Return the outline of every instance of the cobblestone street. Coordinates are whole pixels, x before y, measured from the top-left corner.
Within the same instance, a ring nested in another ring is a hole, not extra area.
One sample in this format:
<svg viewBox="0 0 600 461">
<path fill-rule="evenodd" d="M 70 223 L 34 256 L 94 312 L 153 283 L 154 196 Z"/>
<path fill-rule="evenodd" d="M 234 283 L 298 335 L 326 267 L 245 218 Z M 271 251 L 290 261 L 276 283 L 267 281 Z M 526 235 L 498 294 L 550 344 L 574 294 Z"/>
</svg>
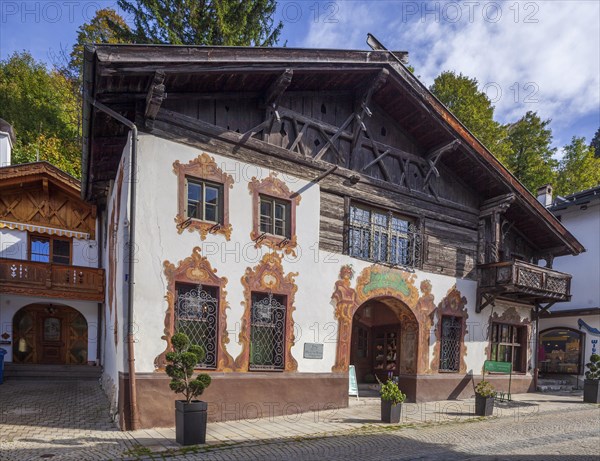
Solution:
<svg viewBox="0 0 600 461">
<path fill-rule="evenodd" d="M 481 420 L 472 415 L 473 400 L 438 402 L 404 405 L 401 426 L 389 426 L 378 423 L 379 401 L 371 398 L 352 399 L 350 408 L 325 412 L 263 419 L 209 424 L 206 446 L 181 449 L 174 441 L 173 428 L 120 432 L 108 416 L 108 404 L 98 384 L 93 381 L 7 381 L 0 388 L 0 460 L 12 461 L 50 459 L 63 460 L 156 459 L 193 460 L 409 460 L 416 459 L 439 460 L 596 460 L 600 441 L 600 406 L 581 403 L 581 394 L 523 394 L 514 396 L 514 402 L 497 402 L 493 419 Z"/>
</svg>

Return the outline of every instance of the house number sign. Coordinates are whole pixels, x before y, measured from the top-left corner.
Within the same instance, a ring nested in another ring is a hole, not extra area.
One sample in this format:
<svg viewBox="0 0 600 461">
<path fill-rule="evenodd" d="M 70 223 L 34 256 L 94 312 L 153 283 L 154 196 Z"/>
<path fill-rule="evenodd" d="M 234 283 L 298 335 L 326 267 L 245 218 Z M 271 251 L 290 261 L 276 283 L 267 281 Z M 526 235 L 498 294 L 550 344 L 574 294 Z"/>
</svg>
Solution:
<svg viewBox="0 0 600 461">
<path fill-rule="evenodd" d="M 304 343 L 304 350 L 303 357 L 307 359 L 323 359 L 323 344 L 319 343 Z"/>
</svg>

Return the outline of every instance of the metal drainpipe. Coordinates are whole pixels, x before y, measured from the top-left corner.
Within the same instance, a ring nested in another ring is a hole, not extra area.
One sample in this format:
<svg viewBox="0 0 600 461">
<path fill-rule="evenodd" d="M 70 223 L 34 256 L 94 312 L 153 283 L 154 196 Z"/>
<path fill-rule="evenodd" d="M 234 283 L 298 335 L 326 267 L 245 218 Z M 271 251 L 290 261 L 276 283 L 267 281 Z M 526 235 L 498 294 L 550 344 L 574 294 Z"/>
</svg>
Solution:
<svg viewBox="0 0 600 461">
<path fill-rule="evenodd" d="M 130 199 L 129 222 L 129 238 L 128 255 L 129 259 L 128 294 L 128 304 L 127 308 L 128 316 L 128 331 L 127 335 L 128 355 L 129 391 L 130 399 L 130 430 L 135 430 L 139 427 L 135 370 L 134 338 L 133 319 L 134 279 L 135 235 L 136 187 L 137 177 L 136 179 L 137 158 L 137 139 L 138 133 L 137 126 L 132 122 L 120 114 L 110 108 L 99 102 L 86 96 L 86 98 L 94 107 L 110 116 L 131 129 L 132 139 L 130 159 Z"/>
</svg>

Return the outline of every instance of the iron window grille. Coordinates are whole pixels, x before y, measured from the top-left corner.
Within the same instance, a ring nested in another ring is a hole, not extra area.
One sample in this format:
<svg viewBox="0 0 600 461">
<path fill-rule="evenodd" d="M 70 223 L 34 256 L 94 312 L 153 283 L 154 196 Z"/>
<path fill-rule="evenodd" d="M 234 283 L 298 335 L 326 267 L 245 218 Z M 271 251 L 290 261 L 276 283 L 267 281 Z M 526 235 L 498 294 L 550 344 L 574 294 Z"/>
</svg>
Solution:
<svg viewBox="0 0 600 461">
<path fill-rule="evenodd" d="M 494 323 L 492 326 L 492 346 L 490 359 L 496 361 L 511 362 L 513 366 L 513 371 L 524 372 L 524 359 L 526 336 L 527 328 L 522 326 L 509 325 L 509 324 Z"/>
<path fill-rule="evenodd" d="M 175 331 L 184 333 L 189 337 L 191 344 L 197 344 L 205 350 L 205 359 L 196 367 L 206 369 L 216 369 L 217 363 L 218 293 L 218 288 L 200 285 L 176 284 L 177 298 L 175 312 Z"/>
<path fill-rule="evenodd" d="M 290 214 L 291 207 L 289 201 L 282 200 L 260 195 L 259 212 L 260 210 L 260 231 L 266 233 L 289 238 L 291 237 Z"/>
<path fill-rule="evenodd" d="M 462 329 L 462 318 L 454 316 L 442 316 L 441 323 L 441 333 L 440 356 L 439 371 L 458 372 L 460 368 L 460 356 Z"/>
<path fill-rule="evenodd" d="M 252 293 L 252 300 L 250 326 L 250 356 L 249 371 L 274 370 L 283 370 L 285 363 L 285 349 L 286 297 L 277 295 L 260 293 Z"/>
<path fill-rule="evenodd" d="M 223 223 L 223 186 L 219 184 L 209 182 L 194 178 L 186 178 L 186 194 L 187 198 L 186 215 L 188 218 L 217 223 Z"/>
<path fill-rule="evenodd" d="M 362 259 L 410 268 L 419 268 L 421 263 L 421 230 L 416 223 L 394 213 L 351 205 L 349 214 L 348 255 Z"/>
</svg>

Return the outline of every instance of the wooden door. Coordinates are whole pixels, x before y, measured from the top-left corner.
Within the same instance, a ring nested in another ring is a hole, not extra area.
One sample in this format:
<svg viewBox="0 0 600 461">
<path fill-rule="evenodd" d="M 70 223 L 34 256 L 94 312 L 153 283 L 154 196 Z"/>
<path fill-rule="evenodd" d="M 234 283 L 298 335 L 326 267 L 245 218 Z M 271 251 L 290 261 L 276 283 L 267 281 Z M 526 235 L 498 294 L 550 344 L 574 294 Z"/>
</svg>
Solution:
<svg viewBox="0 0 600 461">
<path fill-rule="evenodd" d="M 45 314 L 40 315 L 39 335 L 38 333 L 40 356 L 39 363 L 48 364 L 54 364 L 65 363 L 65 335 L 64 326 L 65 328 L 64 316 L 59 313 Z"/>
</svg>

